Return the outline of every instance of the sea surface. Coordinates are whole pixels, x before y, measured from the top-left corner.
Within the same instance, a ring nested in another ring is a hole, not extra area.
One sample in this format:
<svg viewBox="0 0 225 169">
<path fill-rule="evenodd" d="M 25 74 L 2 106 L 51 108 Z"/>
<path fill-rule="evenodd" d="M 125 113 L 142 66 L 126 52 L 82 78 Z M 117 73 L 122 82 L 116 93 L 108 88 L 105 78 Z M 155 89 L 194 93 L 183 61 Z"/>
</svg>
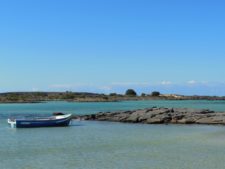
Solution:
<svg viewBox="0 0 225 169">
<path fill-rule="evenodd" d="M 0 104 L 0 169 L 223 169 L 225 165 L 225 126 L 195 125 L 158 125 L 136 124 L 128 124 L 109 122 L 73 121 L 71 127 L 49 128 L 41 128 L 19 129 L 11 128 L 6 124 L 6 119 L 11 116 L 32 116 L 39 115 L 44 116 L 49 115 L 53 112 L 63 112 L 77 114 L 86 114 L 95 113 L 101 111 L 107 111 L 126 110 L 144 108 L 155 106 L 162 107 L 180 107 L 208 109 L 225 112 L 225 101 L 135 101 L 123 102 L 101 103 L 79 103 L 53 102 L 34 104 Z"/>
</svg>

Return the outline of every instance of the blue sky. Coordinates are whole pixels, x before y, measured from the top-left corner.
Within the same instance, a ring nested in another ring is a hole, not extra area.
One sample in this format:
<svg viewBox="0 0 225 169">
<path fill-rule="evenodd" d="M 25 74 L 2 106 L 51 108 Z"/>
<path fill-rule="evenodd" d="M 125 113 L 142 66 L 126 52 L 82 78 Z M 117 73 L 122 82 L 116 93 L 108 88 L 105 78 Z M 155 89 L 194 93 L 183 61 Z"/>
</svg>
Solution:
<svg viewBox="0 0 225 169">
<path fill-rule="evenodd" d="M 225 81 L 224 77 L 225 71 L 225 2 L 221 0 L 170 0 L 113 0 L 109 1 L 101 0 L 62 0 L 0 0 L 0 92 L 11 91 L 66 91 L 64 90 L 99 92 L 104 93 L 117 92 L 122 93 L 128 88 L 135 88 L 139 93 L 159 90 L 163 93 L 170 93 L 212 95 L 225 95 Z"/>
</svg>

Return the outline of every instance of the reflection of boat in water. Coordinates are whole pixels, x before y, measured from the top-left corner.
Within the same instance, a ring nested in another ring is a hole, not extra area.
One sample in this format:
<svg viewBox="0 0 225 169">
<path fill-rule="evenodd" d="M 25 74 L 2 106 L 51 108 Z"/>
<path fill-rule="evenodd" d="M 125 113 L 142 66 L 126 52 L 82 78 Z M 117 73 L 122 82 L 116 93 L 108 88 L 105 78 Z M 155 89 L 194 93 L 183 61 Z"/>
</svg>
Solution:
<svg viewBox="0 0 225 169">
<path fill-rule="evenodd" d="M 67 115 L 62 115 L 47 117 L 46 118 L 42 117 L 29 118 L 19 119 L 11 119 L 13 118 L 8 119 L 8 123 L 12 126 L 10 127 L 22 128 L 39 127 L 54 127 L 67 126 L 69 125 L 72 118 L 72 114 L 65 114 Z"/>
</svg>

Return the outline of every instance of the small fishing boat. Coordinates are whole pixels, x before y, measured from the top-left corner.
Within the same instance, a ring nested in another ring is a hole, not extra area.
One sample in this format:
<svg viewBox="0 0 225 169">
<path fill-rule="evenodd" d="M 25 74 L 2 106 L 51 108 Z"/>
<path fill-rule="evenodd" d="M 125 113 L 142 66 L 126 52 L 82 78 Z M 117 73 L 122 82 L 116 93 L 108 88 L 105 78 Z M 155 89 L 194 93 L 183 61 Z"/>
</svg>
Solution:
<svg viewBox="0 0 225 169">
<path fill-rule="evenodd" d="M 12 118 L 8 119 L 8 124 L 11 125 L 12 128 L 16 127 L 17 128 L 23 128 L 40 127 L 54 127 L 67 126 L 69 125 L 72 118 L 72 114 L 65 114 L 67 115 L 62 115 L 47 117 L 46 118 L 44 117 L 26 118 L 22 119 L 14 119 Z"/>
</svg>

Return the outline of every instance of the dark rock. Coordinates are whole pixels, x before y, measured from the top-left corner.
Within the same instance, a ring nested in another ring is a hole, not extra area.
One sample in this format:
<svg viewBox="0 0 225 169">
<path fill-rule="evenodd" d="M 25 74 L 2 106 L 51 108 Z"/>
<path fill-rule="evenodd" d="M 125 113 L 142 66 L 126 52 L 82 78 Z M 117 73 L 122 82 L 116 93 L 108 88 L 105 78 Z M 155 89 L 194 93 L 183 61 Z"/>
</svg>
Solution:
<svg viewBox="0 0 225 169">
<path fill-rule="evenodd" d="M 110 112 L 103 113 L 101 112 L 96 114 L 80 116 L 80 119 L 88 120 L 109 121 L 121 122 L 138 123 L 159 124 L 166 124 L 170 123 L 177 124 L 225 124 L 225 113 L 214 112 L 214 111 L 203 109 L 198 110 L 194 109 L 182 108 L 174 108 L 170 109 L 166 108 L 158 108 L 154 107 L 152 108 L 142 109 L 131 111 L 122 111 L 114 112 L 110 113 Z"/>
<path fill-rule="evenodd" d="M 53 116 L 64 115 L 66 115 L 64 113 L 60 112 L 53 112 L 53 114 L 52 112 Z"/>
</svg>

